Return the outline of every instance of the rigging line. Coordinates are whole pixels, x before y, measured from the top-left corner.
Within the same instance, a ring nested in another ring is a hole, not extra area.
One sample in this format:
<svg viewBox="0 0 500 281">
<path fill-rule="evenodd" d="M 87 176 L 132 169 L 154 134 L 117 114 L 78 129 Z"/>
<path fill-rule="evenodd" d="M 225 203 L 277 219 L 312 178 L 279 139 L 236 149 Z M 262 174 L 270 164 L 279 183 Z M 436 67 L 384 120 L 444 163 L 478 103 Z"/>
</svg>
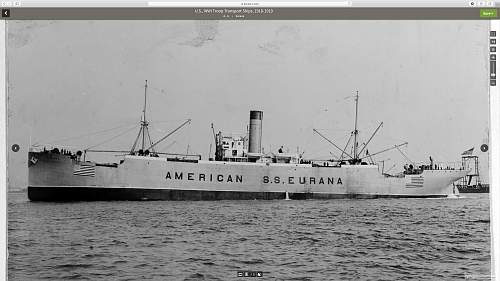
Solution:
<svg viewBox="0 0 500 281">
<path fill-rule="evenodd" d="M 353 98 L 354 97 L 350 95 L 342 98 L 339 98 L 333 101 L 336 103 L 342 102 L 349 99 Z"/>
<path fill-rule="evenodd" d="M 320 136 L 331 144 L 336 148 L 342 152 L 343 152 L 348 156 L 351 158 L 354 158 L 346 152 L 345 152 L 334 143 L 319 132 L 318 130 L 314 129 L 313 128 L 313 132 L 314 132 Z"/>
<path fill-rule="evenodd" d="M 117 135 L 102 142 L 95 145 L 89 147 L 83 150 L 87 150 L 98 146 L 108 142 L 125 134 L 126 133 L 130 132 L 131 131 L 136 128 L 135 126 Z"/>
<path fill-rule="evenodd" d="M 153 124 L 166 123 L 170 123 L 177 122 L 185 120 L 186 119 L 173 119 L 169 120 L 160 120 L 148 121 L 149 124 Z"/>
<path fill-rule="evenodd" d="M 396 147 L 397 149 L 406 159 L 408 161 L 414 165 L 416 164 L 410 159 L 410 158 L 406 156 L 406 154 L 402 152 L 402 150 L 398 147 Z"/>
<path fill-rule="evenodd" d="M 147 135 L 151 146 L 153 143 L 153 142 L 151 138 L 149 132 L 149 130 L 146 126 L 146 129 Z M 151 151 L 154 152 L 156 151 L 152 148 Z"/>
<path fill-rule="evenodd" d="M 382 121 L 380 124 L 370 137 L 369 139 L 364 145 L 358 154 L 357 158 L 358 157 L 359 157 L 363 151 L 367 146 L 370 142 L 381 127 L 382 127 L 383 123 Z"/>
<path fill-rule="evenodd" d="M 340 131 L 342 132 L 349 131 L 349 129 L 337 128 L 336 129 L 330 128 L 316 128 L 317 130 L 326 131 Z M 310 128 L 305 128 L 307 129 L 311 128 L 309 127 Z"/>
<path fill-rule="evenodd" d="M 353 135 L 352 133 L 351 133 L 349 138 L 347 142 L 341 155 L 341 158 L 339 159 L 344 160 L 344 154 L 346 154 L 345 152 L 350 142 Z"/>
<path fill-rule="evenodd" d="M 158 144 L 167 138 L 171 135 L 173 134 L 184 126 L 192 121 L 193 120 L 189 119 L 182 124 L 176 128 L 168 134 L 156 142 L 147 149 L 151 149 Z"/>
<path fill-rule="evenodd" d="M 398 145 L 397 145 L 388 148 L 377 152 L 372 154 L 370 154 L 370 156 L 374 156 L 387 151 L 398 148 L 401 146 L 407 145 L 408 143 L 406 142 Z M 358 159 L 360 159 L 361 160 L 366 158 L 369 156 L 365 156 Z"/>
<path fill-rule="evenodd" d="M 174 141 L 169 144 L 161 148 L 159 151 L 166 151 L 172 147 L 170 146 L 172 146 L 178 142 L 176 141 Z"/>
<path fill-rule="evenodd" d="M 87 136 L 96 135 L 102 133 L 109 132 L 118 129 L 132 126 L 129 124 L 125 125 L 123 125 L 108 129 L 98 131 L 84 134 L 76 136 L 61 139 L 57 139 L 46 143 L 58 142 L 72 139 L 77 138 L 79 138 Z"/>
<path fill-rule="evenodd" d="M 385 172 L 386 174 L 393 169 L 396 165 L 395 163 L 394 165 Z"/>
<path fill-rule="evenodd" d="M 371 164 L 375 164 L 373 158 L 372 157 L 368 152 L 368 150 L 366 150 L 366 154 L 368 155 L 371 162 Z"/>
<path fill-rule="evenodd" d="M 156 87 L 150 86 L 148 86 L 148 88 L 159 93 L 163 94 L 167 94 L 167 91 L 165 89 L 161 89 Z"/>
<path fill-rule="evenodd" d="M 143 129 L 143 127 L 141 126 L 138 134 L 131 149 L 130 153 L 132 154 L 135 150 L 135 148 L 139 139 L 140 136 Z"/>
</svg>

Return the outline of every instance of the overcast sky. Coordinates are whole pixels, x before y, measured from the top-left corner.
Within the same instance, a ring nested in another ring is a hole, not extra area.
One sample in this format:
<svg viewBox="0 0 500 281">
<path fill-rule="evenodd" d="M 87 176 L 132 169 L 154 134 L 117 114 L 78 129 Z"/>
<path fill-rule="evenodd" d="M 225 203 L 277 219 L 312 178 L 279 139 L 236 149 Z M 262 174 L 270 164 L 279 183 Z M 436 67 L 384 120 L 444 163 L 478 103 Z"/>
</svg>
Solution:
<svg viewBox="0 0 500 281">
<path fill-rule="evenodd" d="M 25 187 L 27 183 L 27 153 L 31 135 L 31 143 L 64 145 L 82 149 L 97 144 L 122 133 L 120 139 L 95 147 L 103 149 L 130 149 L 138 132 L 144 92 L 144 80 L 149 79 L 148 109 L 152 138 L 158 139 L 190 117 L 193 122 L 158 146 L 172 152 L 186 152 L 199 153 L 206 157 L 213 139 L 210 123 L 223 132 L 245 133 L 250 109 L 264 110 L 263 147 L 275 151 L 281 145 L 292 151 L 305 151 L 305 157 L 320 158 L 339 153 L 332 146 L 311 131 L 315 127 L 343 148 L 354 125 L 354 92 L 360 92 L 359 121 L 362 141 L 367 139 L 381 120 L 385 123 L 369 147 L 370 153 L 407 140 L 410 144 L 404 150 L 413 161 L 426 161 L 431 154 L 436 161 L 458 161 L 463 151 L 474 146 L 482 158 L 483 170 L 487 163 L 486 154 L 480 152 L 478 147 L 488 139 L 488 21 L 8 21 L 8 80 L 9 86 L 8 113 L 8 147 L 17 142 L 22 148 L 17 154 L 9 150 L 9 175 L 11 187 Z M 385 167 L 397 164 L 398 170 L 405 160 L 397 151 L 376 158 L 380 160 L 389 159 Z M 91 136 L 82 135 L 117 127 L 116 130 Z"/>
</svg>

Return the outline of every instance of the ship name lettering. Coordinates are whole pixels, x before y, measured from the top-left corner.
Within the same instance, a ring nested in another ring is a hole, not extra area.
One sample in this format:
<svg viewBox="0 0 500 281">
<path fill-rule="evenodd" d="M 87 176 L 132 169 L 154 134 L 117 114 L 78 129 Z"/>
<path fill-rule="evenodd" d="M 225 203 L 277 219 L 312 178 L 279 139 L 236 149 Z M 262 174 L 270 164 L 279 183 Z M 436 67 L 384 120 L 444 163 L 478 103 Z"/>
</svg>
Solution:
<svg viewBox="0 0 500 281">
<path fill-rule="evenodd" d="M 317 178 L 315 177 L 297 177 L 298 179 L 298 183 L 301 184 L 308 184 L 312 185 L 315 184 L 322 185 L 326 184 L 331 185 L 337 184 L 338 185 L 344 184 L 343 183 L 340 177 L 335 182 L 335 177 L 330 177 L 326 178 L 322 177 Z M 287 182 L 284 178 L 283 182 L 279 176 L 272 177 L 268 176 L 263 176 L 262 181 L 262 183 L 267 184 L 272 183 L 277 184 L 281 183 L 296 184 L 296 177 L 290 176 L 289 175 L 288 180 Z"/>
<path fill-rule="evenodd" d="M 264 176 L 263 179 L 263 183 L 269 183 L 269 177 L 268 176 Z"/>
<path fill-rule="evenodd" d="M 174 179 L 177 180 L 181 180 L 185 179 L 191 181 L 198 179 L 198 181 L 208 181 L 213 182 L 213 181 L 234 183 L 232 182 L 241 183 L 243 182 L 243 176 L 241 175 L 226 175 L 228 176 L 221 174 L 208 174 L 200 173 L 197 175 L 193 172 L 189 172 L 185 174 L 187 174 L 187 178 L 183 177 L 184 173 L 182 172 L 173 172 L 167 171 L 165 178 L 165 179 L 170 180 Z"/>
</svg>

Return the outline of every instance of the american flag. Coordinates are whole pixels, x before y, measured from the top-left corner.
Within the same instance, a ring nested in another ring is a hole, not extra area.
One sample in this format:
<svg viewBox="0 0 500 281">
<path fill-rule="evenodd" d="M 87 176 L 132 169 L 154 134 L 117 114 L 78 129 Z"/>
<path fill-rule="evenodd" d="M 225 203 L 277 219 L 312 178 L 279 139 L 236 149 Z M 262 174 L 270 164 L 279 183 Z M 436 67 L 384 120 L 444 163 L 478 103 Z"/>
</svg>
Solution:
<svg viewBox="0 0 500 281">
<path fill-rule="evenodd" d="M 462 155 L 472 155 L 474 148 L 474 147 L 470 149 L 463 152 Z"/>
<path fill-rule="evenodd" d="M 93 164 L 86 163 L 82 163 L 82 164 L 75 166 L 74 169 L 73 175 L 80 176 L 86 176 L 95 177 L 95 166 L 91 165 Z"/>
<path fill-rule="evenodd" d="M 414 188 L 423 187 L 424 181 L 424 177 L 422 176 L 413 176 L 411 177 L 410 178 L 410 182 L 408 183 L 406 183 L 406 188 Z"/>
</svg>

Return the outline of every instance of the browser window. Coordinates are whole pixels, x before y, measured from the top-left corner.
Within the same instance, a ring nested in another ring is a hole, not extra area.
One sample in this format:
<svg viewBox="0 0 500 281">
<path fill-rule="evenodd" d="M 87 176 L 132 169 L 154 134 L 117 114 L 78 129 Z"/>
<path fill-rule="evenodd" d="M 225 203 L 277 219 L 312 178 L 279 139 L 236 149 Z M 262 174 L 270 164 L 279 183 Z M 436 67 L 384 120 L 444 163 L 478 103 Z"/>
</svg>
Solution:
<svg viewBox="0 0 500 281">
<path fill-rule="evenodd" d="M 0 154 L 3 172 L 2 221 L 2 275 L 11 280 L 65 279 L 240 280 L 371 280 L 375 279 L 490 280 L 496 279 L 498 218 L 499 153 L 499 102 L 496 65 L 499 26 L 496 1 L 352 1 L 293 1 L 221 2 L 123 1 L 2 1 L 1 42 L 3 150 Z"/>
</svg>

